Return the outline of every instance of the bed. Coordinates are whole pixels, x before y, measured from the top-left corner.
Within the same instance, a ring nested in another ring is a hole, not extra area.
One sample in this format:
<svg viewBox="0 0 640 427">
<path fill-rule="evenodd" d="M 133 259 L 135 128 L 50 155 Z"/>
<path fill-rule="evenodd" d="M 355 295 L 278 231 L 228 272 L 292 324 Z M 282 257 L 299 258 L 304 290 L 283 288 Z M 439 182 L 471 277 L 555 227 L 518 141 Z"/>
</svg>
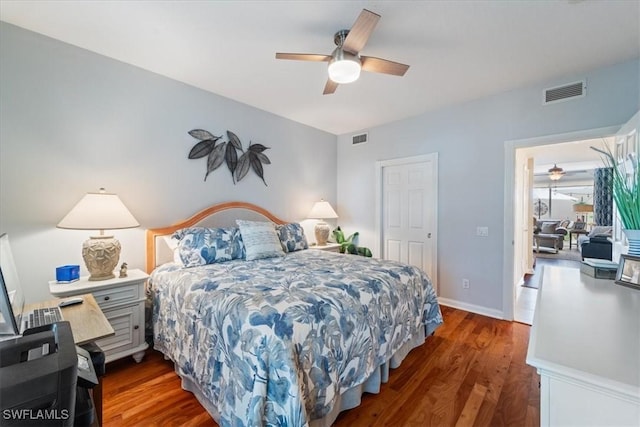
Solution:
<svg viewBox="0 0 640 427">
<path fill-rule="evenodd" d="M 173 361 L 183 388 L 192 392 L 216 421 L 223 426 L 275 425 L 288 426 L 330 426 L 341 411 L 358 406 L 363 392 L 377 393 L 388 377 L 390 368 L 397 367 L 410 350 L 422 344 L 443 321 L 429 277 L 419 269 L 400 263 L 306 248 L 306 241 L 288 242 L 282 239 L 285 254 L 255 260 L 248 226 L 279 225 L 276 235 L 291 226 L 260 207 L 243 202 L 232 202 L 208 208 L 185 221 L 171 226 L 147 231 L 147 269 L 151 271 L 150 294 L 152 299 L 154 348 Z M 241 219 L 239 233 L 245 246 L 233 259 L 188 267 L 179 261 L 192 258 L 176 258 L 176 251 L 183 251 L 187 233 L 200 228 L 223 230 L 228 254 L 236 251 L 234 226 Z M 177 232 L 184 245 L 175 249 L 168 237 Z"/>
</svg>

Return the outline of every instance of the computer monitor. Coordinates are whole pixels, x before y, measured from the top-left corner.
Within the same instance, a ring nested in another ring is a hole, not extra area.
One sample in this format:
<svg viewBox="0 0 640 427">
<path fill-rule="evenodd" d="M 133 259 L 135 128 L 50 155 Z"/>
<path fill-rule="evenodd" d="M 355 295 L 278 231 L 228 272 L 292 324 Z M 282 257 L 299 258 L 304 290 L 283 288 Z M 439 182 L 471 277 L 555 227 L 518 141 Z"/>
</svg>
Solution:
<svg viewBox="0 0 640 427">
<path fill-rule="evenodd" d="M 21 331 L 21 323 L 24 304 L 24 296 L 20 284 L 17 272 L 9 241 L 9 236 L 5 233 L 0 236 L 0 340 L 4 336 L 9 336 L 20 335 Z"/>
</svg>

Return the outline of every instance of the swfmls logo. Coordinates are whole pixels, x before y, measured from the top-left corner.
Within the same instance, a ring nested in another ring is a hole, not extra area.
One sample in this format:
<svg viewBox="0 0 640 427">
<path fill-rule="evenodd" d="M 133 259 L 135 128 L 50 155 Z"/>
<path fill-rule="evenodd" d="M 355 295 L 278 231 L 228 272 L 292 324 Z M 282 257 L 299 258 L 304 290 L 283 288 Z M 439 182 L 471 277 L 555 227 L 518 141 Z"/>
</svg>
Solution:
<svg viewBox="0 0 640 427">
<path fill-rule="evenodd" d="M 7 420 L 68 420 L 70 415 L 68 409 L 56 410 L 58 409 L 43 410 L 21 409 L 6 409 L 2 411 L 2 419 Z"/>
</svg>

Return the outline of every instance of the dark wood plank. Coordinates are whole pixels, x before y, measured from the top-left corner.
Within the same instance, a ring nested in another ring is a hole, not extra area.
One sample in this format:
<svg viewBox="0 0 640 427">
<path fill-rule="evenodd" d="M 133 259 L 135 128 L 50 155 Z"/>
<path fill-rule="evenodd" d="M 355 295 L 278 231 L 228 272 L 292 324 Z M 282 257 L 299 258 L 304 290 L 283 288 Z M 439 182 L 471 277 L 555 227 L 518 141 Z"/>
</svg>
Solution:
<svg viewBox="0 0 640 427">
<path fill-rule="evenodd" d="M 533 368 L 525 364 L 530 326 L 502 321 L 442 306 L 445 324 L 423 345 L 411 352 L 399 368 L 391 371 L 389 382 L 383 385 L 379 394 L 365 394 L 359 407 L 343 412 L 336 421 L 336 427 L 384 426 L 539 426 L 539 377 Z M 155 351 L 149 350 L 140 365 L 127 358 L 108 364 L 103 384 L 104 413 L 104 426 L 217 426 L 191 393 L 181 389 L 180 380 L 174 372 L 173 365 Z"/>
</svg>

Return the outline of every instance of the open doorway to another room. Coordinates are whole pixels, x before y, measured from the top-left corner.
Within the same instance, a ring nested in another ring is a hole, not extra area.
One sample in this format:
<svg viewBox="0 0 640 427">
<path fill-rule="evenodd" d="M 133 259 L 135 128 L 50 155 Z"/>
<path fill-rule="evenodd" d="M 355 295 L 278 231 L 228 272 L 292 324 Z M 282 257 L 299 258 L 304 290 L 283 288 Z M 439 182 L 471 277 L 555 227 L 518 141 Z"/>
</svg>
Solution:
<svg viewBox="0 0 640 427">
<path fill-rule="evenodd" d="M 580 245 L 596 224 L 594 213 L 594 177 L 603 166 L 601 155 L 590 147 L 602 148 L 607 144 L 613 144 L 614 138 L 608 137 L 540 145 L 516 149 L 516 166 L 522 173 L 516 173 L 516 188 L 520 190 L 516 196 L 515 210 L 517 242 L 514 257 L 514 273 L 518 275 L 516 279 L 514 319 L 519 322 L 531 324 L 543 267 L 547 265 L 556 265 L 579 269 L 582 256 Z"/>
</svg>

